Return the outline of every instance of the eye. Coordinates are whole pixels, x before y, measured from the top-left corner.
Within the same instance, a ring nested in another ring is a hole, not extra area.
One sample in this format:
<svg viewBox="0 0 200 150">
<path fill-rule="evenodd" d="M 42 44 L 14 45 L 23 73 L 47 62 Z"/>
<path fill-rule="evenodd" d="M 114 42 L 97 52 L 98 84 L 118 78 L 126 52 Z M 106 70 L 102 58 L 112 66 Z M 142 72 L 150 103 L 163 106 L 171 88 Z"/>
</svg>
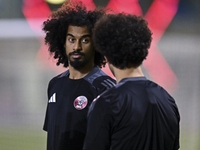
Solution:
<svg viewBox="0 0 200 150">
<path fill-rule="evenodd" d="M 69 42 L 74 43 L 75 39 L 73 38 L 68 38 L 68 40 Z"/>
<path fill-rule="evenodd" d="M 88 43 L 89 41 L 89 40 L 84 38 L 83 40 L 82 38 L 82 43 Z"/>
</svg>

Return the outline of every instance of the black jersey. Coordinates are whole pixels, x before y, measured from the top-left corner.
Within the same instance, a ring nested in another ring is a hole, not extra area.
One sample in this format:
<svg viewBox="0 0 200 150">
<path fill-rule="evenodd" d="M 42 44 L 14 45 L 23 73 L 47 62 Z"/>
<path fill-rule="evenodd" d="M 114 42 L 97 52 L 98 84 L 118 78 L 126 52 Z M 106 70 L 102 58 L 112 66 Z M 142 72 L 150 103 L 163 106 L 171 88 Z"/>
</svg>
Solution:
<svg viewBox="0 0 200 150">
<path fill-rule="evenodd" d="M 49 98 L 46 114 L 45 121 L 43 129 L 47 132 L 47 150 L 82 150 L 84 139 L 86 132 L 87 115 L 88 109 L 93 99 L 98 95 L 107 89 L 115 85 L 115 80 L 110 77 L 103 72 L 100 68 L 96 67 L 88 74 L 84 77 L 80 79 L 74 80 L 69 78 L 69 70 L 68 70 L 60 75 L 55 77 L 49 82 L 48 93 L 48 100 Z"/>
<path fill-rule="evenodd" d="M 90 107 L 88 114 L 88 124 L 87 133 L 84 144 L 84 150 L 175 150 L 179 149 L 179 124 L 180 118 L 177 106 L 173 98 L 161 87 L 155 83 L 146 79 L 145 77 L 134 77 L 132 78 L 126 78 L 122 80 L 114 87 L 98 96 L 98 98 L 94 100 Z"/>
</svg>

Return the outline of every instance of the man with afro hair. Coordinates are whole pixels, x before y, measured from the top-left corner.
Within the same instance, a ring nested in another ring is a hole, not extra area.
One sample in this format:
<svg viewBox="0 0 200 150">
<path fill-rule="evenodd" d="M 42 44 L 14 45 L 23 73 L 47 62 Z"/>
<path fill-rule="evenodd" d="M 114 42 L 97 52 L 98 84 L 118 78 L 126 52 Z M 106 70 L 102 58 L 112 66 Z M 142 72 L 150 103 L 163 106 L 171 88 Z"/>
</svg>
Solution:
<svg viewBox="0 0 200 150">
<path fill-rule="evenodd" d="M 115 80 L 104 73 L 100 68 L 106 64 L 105 59 L 102 54 L 95 50 L 92 39 L 92 30 L 97 20 L 105 14 L 102 9 L 89 11 L 80 3 L 71 2 L 71 3 L 66 2 L 61 8 L 51 14 L 50 18 L 43 23 L 43 30 L 46 34 L 45 38 L 45 42 L 49 47 L 50 52 L 57 61 L 57 65 L 63 64 L 64 67 L 68 67 L 67 71 L 55 77 L 49 82 L 48 91 L 48 102 L 43 130 L 47 131 L 47 150 L 80 150 L 82 149 L 86 131 L 87 115 L 88 109 L 93 99 L 106 90 L 115 85 Z"/>
<path fill-rule="evenodd" d="M 169 95 L 167 91 L 157 84 L 147 79 L 142 72 L 141 67 L 143 60 L 147 57 L 152 38 L 152 34 L 147 25 L 147 22 L 142 17 L 133 15 L 127 15 L 122 13 L 120 14 L 110 14 L 101 18 L 95 25 L 93 32 L 93 39 L 95 47 L 106 57 L 109 66 L 117 81 L 117 85 L 99 95 L 91 104 L 88 114 L 88 123 L 86 136 L 83 149 L 86 150 L 179 150 L 179 124 L 180 118 L 177 106 L 173 98 Z"/>
</svg>

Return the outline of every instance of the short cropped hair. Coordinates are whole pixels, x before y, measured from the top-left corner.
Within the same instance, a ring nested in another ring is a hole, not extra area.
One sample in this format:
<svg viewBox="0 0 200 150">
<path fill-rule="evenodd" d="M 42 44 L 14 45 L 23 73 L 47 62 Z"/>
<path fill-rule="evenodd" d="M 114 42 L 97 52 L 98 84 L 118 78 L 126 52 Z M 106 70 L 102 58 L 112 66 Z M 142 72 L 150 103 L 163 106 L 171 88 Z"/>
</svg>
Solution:
<svg viewBox="0 0 200 150">
<path fill-rule="evenodd" d="M 69 25 L 82 27 L 83 26 L 87 26 L 92 36 L 92 30 L 97 20 L 104 15 L 105 15 L 105 11 L 102 9 L 96 9 L 92 11 L 88 11 L 84 5 L 80 2 L 66 2 L 61 8 L 51 14 L 47 20 L 43 23 L 43 27 L 42 29 L 46 34 L 45 38 L 45 42 L 49 47 L 48 51 L 49 50 L 52 55 L 54 55 L 54 59 L 57 59 L 57 65 L 63 64 L 64 67 L 68 67 L 68 59 L 66 53 L 66 51 L 64 47 L 66 39 L 66 35 L 68 28 Z M 94 65 L 100 67 L 105 66 L 105 59 L 103 55 L 97 51 L 95 49 L 95 56 Z"/>
<path fill-rule="evenodd" d="M 152 38 L 152 34 L 150 30 L 147 25 L 147 23 L 141 16 L 122 14 L 124 13 L 121 13 L 117 14 L 109 14 L 101 18 L 96 24 L 93 30 L 93 38 L 94 44 L 97 50 L 99 51 L 109 59 L 109 63 L 113 64 L 116 67 L 121 69 L 126 68 L 133 67 L 137 67 L 141 65 L 143 61 L 147 57 L 148 53 L 148 48 L 150 48 L 150 46 Z"/>
</svg>

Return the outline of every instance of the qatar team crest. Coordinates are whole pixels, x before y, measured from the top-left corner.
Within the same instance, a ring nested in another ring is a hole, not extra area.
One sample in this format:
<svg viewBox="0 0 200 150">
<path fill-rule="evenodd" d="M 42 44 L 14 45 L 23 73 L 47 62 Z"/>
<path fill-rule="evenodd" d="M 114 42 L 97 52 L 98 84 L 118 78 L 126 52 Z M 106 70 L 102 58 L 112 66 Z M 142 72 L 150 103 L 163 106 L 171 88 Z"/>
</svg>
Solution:
<svg viewBox="0 0 200 150">
<path fill-rule="evenodd" d="M 86 97 L 84 96 L 79 96 L 75 99 L 74 103 L 74 107 L 78 110 L 84 109 L 87 105 L 88 101 Z"/>
</svg>

